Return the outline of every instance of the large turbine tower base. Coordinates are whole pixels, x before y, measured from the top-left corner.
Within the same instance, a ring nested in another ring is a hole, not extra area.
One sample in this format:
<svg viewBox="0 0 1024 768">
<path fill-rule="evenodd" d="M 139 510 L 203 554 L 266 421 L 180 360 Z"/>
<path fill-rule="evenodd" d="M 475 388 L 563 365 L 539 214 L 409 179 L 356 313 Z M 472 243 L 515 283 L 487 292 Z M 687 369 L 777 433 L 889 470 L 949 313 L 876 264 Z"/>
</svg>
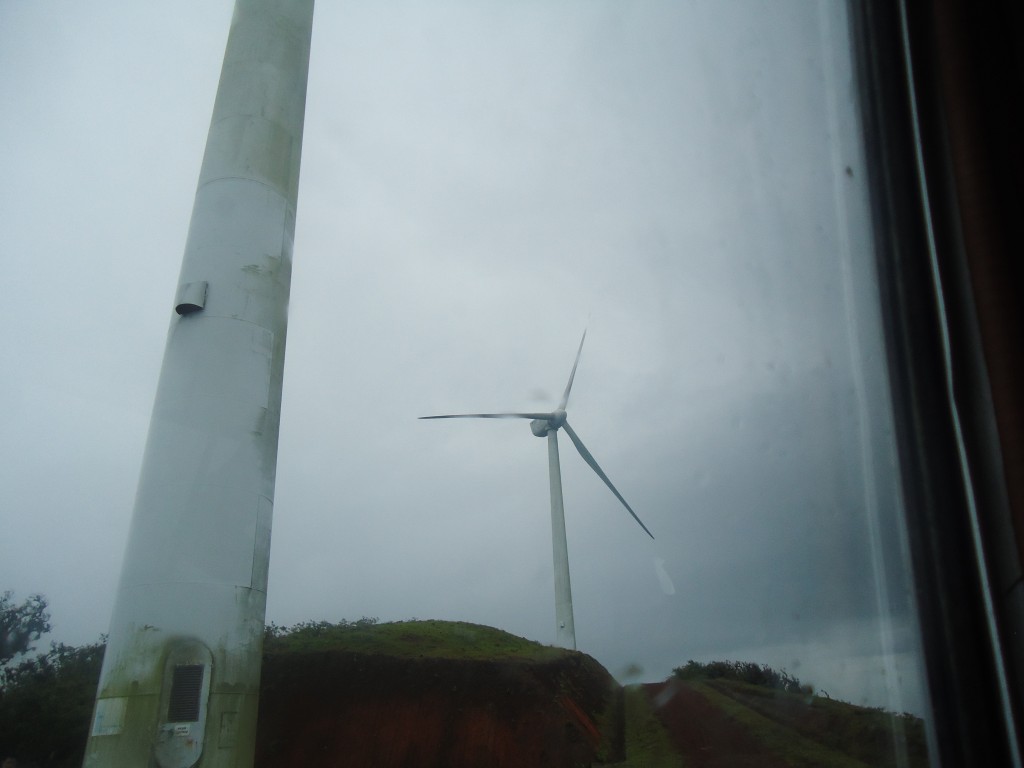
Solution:
<svg viewBox="0 0 1024 768">
<path fill-rule="evenodd" d="M 168 303 L 169 330 L 85 757 L 85 768 L 246 768 L 253 765 L 285 347 L 286 326 L 313 7 L 313 0 L 236 0 L 175 299 Z"/>
<path fill-rule="evenodd" d="M 557 436 L 557 430 L 551 429 L 547 434 L 551 507 L 552 549 L 553 556 L 556 630 L 556 644 L 561 647 L 576 650 L 576 640 L 574 623 L 564 510 Z"/>
</svg>

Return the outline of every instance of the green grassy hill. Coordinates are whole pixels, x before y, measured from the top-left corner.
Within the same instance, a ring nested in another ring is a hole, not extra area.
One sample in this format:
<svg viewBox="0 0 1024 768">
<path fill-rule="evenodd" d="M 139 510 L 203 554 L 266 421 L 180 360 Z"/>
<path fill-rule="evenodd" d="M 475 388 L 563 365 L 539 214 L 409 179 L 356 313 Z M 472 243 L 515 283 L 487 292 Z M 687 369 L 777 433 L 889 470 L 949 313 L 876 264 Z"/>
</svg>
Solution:
<svg viewBox="0 0 1024 768">
<path fill-rule="evenodd" d="M 373 619 L 364 618 L 353 622 L 309 622 L 290 627 L 268 626 L 264 647 L 264 655 L 330 650 L 391 656 L 399 658 L 435 658 L 477 660 L 507 660 L 550 661 L 566 654 L 564 650 L 534 642 L 491 627 L 462 622 L 434 620 L 415 620 L 380 624 Z"/>
<path fill-rule="evenodd" d="M 875 767 L 928 765 L 922 720 L 818 697 L 793 678 L 753 664 L 691 662 L 665 682 L 621 688 L 598 662 L 585 654 L 542 645 L 490 627 L 458 622 L 412 621 L 381 624 L 370 618 L 352 622 L 307 622 L 288 629 L 271 625 L 266 632 L 256 767 L 349 765 L 514 768 L 521 766 L 608 766 L 656 768 L 775 768 L 783 766 Z M 0 690 L 0 758 L 17 757 L 19 768 L 68 768 L 80 765 L 103 647 L 60 648 L 20 666 Z"/>
<path fill-rule="evenodd" d="M 283 631 L 271 630 L 264 657 L 256 767 L 296 768 L 300 766 L 365 765 L 380 768 L 423 766 L 530 768 L 537 766 L 586 766 L 622 759 L 621 688 L 601 665 L 585 654 L 541 645 L 489 627 L 458 622 L 418 621 L 378 624 L 365 620 L 343 625 L 309 624 Z"/>
<path fill-rule="evenodd" d="M 627 761 L 622 765 L 685 766 L 693 768 L 793 767 L 866 768 L 922 768 L 928 765 L 923 724 L 919 718 L 854 705 L 802 693 L 769 688 L 728 679 L 675 679 L 660 683 L 635 686 L 628 691 L 627 724 L 653 718 L 663 730 L 655 734 L 648 724 L 646 740 L 640 741 L 626 733 Z M 633 761 L 646 750 L 653 751 L 656 759 Z M 666 757 L 664 745 L 667 739 L 675 753 Z"/>
</svg>

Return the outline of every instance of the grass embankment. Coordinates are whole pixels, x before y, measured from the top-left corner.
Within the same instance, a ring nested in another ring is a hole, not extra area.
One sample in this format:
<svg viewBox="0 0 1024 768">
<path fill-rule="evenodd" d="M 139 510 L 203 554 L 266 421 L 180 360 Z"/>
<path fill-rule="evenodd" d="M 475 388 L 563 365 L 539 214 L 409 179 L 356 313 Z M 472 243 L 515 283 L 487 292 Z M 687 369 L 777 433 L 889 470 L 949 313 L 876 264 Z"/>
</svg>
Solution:
<svg viewBox="0 0 1024 768">
<path fill-rule="evenodd" d="M 649 698 L 640 685 L 627 686 L 624 691 L 624 732 L 626 760 L 618 763 L 608 764 L 607 768 L 684 768 L 685 765 L 682 758 L 673 746 L 668 732 L 653 710 Z"/>
<path fill-rule="evenodd" d="M 683 765 L 695 768 L 769 767 L 774 768 L 897 768 L 923 768 L 928 765 L 922 722 L 917 718 L 815 697 L 807 687 L 782 690 L 730 679 L 677 679 L 642 686 L 654 716 L 664 725 L 673 748 L 683 757 Z M 633 755 L 634 743 L 627 737 L 627 755 Z M 653 760 L 639 765 L 660 765 Z"/>
<path fill-rule="evenodd" d="M 266 639 L 256 765 L 278 768 L 335 764 L 372 765 L 381 768 L 408 768 L 412 766 L 493 766 L 503 768 L 586 765 L 622 759 L 620 688 L 601 664 L 580 652 L 548 647 L 493 628 L 457 622 L 415 621 L 380 624 L 367 619 L 343 624 L 313 623 L 287 629 L 271 628 Z"/>
<path fill-rule="evenodd" d="M 848 755 L 845 744 L 842 752 L 801 734 L 794 724 L 778 717 L 780 709 L 770 703 L 756 709 L 750 706 L 749 699 L 730 696 L 731 689 L 745 684 L 732 682 L 717 681 L 705 683 L 688 683 L 689 687 L 706 697 L 713 705 L 745 728 L 769 752 L 794 768 L 816 768 L 827 765 L 831 768 L 871 768 L 868 764 Z M 770 693 L 774 702 L 777 698 L 797 695 L 775 691 Z"/>
<path fill-rule="evenodd" d="M 928 764 L 923 720 L 910 715 L 893 713 L 881 709 L 862 707 L 821 697 L 767 689 L 733 680 L 711 680 L 692 684 L 718 706 L 754 731 L 764 743 L 794 766 L 819 765 L 884 768 L 899 765 L 924 766 Z M 907 758 L 907 764 L 897 759 L 897 753 Z"/>
<path fill-rule="evenodd" d="M 335 651 L 392 656 L 398 658 L 429 658 L 504 661 L 512 660 L 547 661 L 563 657 L 566 651 L 522 638 L 492 627 L 467 623 L 436 620 L 415 620 L 378 624 L 375 619 L 363 619 L 335 624 L 324 622 L 309 622 L 289 627 L 268 626 L 264 649 L 265 654 L 325 651 Z"/>
<path fill-rule="evenodd" d="M 815 766 L 850 768 L 928 765 L 922 720 L 818 697 L 792 677 L 755 664 L 690 662 L 666 682 L 620 688 L 599 663 L 582 653 L 547 646 L 489 627 L 459 622 L 419 620 L 381 624 L 366 618 L 349 623 L 307 622 L 289 628 L 270 625 L 265 636 L 259 764 L 283 768 L 323 764 L 324 748 L 351 757 L 358 748 L 366 751 L 365 765 L 492 765 L 515 766 L 601 764 L 623 768 L 709 768 Z M 99 644 L 78 649 L 63 646 L 11 669 L 0 689 L 0 760 L 12 755 L 26 765 L 67 768 L 80 764 L 103 649 Z"/>
</svg>

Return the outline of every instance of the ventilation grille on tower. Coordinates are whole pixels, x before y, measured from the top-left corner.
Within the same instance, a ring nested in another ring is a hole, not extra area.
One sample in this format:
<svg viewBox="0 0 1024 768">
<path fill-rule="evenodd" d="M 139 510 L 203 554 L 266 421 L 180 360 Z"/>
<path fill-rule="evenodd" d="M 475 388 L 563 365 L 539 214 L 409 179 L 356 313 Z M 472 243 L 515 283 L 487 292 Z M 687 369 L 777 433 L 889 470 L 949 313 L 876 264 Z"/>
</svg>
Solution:
<svg viewBox="0 0 1024 768">
<path fill-rule="evenodd" d="M 176 665 L 174 669 L 167 718 L 167 722 L 195 722 L 199 720 L 200 702 L 204 671 L 204 665 Z"/>
</svg>

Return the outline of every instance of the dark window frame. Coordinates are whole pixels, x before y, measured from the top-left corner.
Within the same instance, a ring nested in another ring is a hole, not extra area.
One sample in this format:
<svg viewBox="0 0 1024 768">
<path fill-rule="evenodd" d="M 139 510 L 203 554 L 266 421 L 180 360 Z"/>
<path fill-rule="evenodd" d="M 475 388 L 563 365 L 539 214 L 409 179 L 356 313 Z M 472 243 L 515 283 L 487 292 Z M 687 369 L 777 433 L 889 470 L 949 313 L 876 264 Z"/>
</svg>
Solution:
<svg viewBox="0 0 1024 768">
<path fill-rule="evenodd" d="M 1021 243 L 1022 128 L 1017 106 L 1024 89 L 1024 55 L 1021 50 L 1023 12 L 1011 2 L 972 3 L 968 0 L 852 0 L 849 4 L 866 140 L 883 315 L 908 529 L 932 714 L 933 759 L 937 765 L 1019 765 L 1023 643 L 1015 633 L 1024 619 L 1019 600 L 1024 501 L 1021 478 L 1022 378 L 1021 266 L 1012 245 Z"/>
</svg>

